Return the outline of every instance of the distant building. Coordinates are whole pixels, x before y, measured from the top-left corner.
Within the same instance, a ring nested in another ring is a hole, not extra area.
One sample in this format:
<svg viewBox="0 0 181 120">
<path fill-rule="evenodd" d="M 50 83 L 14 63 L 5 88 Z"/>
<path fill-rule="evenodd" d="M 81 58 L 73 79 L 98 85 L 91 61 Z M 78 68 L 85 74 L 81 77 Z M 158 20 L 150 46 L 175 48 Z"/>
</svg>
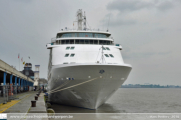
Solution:
<svg viewBox="0 0 181 120">
<path fill-rule="evenodd" d="M 35 65 L 35 69 L 34 74 L 35 74 L 34 81 L 35 79 L 34 86 L 38 86 L 39 84 L 39 69 L 40 65 Z"/>
<path fill-rule="evenodd" d="M 121 88 L 181 88 L 181 86 L 177 85 L 178 86 L 172 85 L 162 86 L 158 84 L 159 85 L 155 84 L 145 84 L 147 85 L 143 84 L 145 85 L 135 84 L 129 84 L 127 85 L 122 85 Z"/>
<path fill-rule="evenodd" d="M 26 63 L 24 66 L 24 70 L 22 71 L 21 72 L 25 75 L 29 77 L 33 80 L 34 80 L 34 72 L 32 70 L 32 64 L 30 63 Z"/>
<path fill-rule="evenodd" d="M 41 87 L 42 86 L 47 87 L 48 82 L 47 79 L 43 78 L 39 78 L 39 86 Z"/>
</svg>

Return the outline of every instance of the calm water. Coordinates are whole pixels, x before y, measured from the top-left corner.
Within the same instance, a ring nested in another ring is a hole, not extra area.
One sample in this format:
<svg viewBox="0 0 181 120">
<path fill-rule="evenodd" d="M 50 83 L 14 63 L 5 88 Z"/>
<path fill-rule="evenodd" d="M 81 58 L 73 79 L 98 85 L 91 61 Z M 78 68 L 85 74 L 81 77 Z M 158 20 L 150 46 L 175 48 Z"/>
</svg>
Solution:
<svg viewBox="0 0 181 120">
<path fill-rule="evenodd" d="M 96 110 L 92 110 L 74 107 L 60 105 L 54 104 L 52 106 L 56 113 L 181 113 L 181 89 L 167 88 L 120 88 L 106 103 L 101 106 Z"/>
</svg>

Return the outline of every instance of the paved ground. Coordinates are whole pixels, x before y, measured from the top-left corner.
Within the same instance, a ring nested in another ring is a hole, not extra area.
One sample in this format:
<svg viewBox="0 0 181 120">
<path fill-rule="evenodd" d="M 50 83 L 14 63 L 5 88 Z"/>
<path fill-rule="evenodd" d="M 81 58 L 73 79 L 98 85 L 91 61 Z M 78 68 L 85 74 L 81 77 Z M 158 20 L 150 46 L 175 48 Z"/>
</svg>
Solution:
<svg viewBox="0 0 181 120">
<path fill-rule="evenodd" d="M 38 92 L 39 91 L 32 91 L 30 92 L 25 92 L 18 95 L 16 96 L 20 99 L 11 100 L 11 102 L 7 102 L 7 104 L 0 105 L 0 113 L 9 113 L 7 116 L 8 120 L 35 120 L 33 119 L 40 120 L 49 120 L 46 118 L 39 118 L 39 116 L 47 116 L 47 113 L 44 100 L 44 93 L 41 93 L 36 102 L 36 107 L 31 107 L 31 101 L 36 99 L 35 98 L 35 97 Z M 28 118 L 30 117 L 36 117 L 34 118 Z"/>
<path fill-rule="evenodd" d="M 32 91 L 28 91 L 30 92 L 26 92 L 18 93 L 16 96 L 14 93 L 14 97 L 15 99 L 20 97 L 26 94 L 27 93 L 34 92 Z M 2 96 L 0 96 L 0 104 L 1 106 L 4 102 L 4 99 L 7 99 Z M 9 97 L 10 97 L 10 96 L 9 95 Z"/>
<path fill-rule="evenodd" d="M 6 104 L 0 106 L 0 111 L 3 111 L 3 113 L 27 113 L 31 105 L 31 100 L 34 100 L 34 96 L 36 95 L 37 91 L 32 91 L 28 92 L 25 92 L 17 95 L 17 97 L 20 99 L 11 100 L 11 102 L 9 102 Z M 4 112 L 3 109 L 6 109 Z M 5 108 L 6 107 L 8 108 Z"/>
</svg>

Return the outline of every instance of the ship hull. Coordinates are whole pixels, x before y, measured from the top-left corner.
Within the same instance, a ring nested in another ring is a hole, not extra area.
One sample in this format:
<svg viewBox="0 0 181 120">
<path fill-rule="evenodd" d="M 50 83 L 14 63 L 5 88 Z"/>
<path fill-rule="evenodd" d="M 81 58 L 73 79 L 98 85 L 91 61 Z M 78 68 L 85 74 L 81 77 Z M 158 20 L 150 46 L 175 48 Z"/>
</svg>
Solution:
<svg viewBox="0 0 181 120">
<path fill-rule="evenodd" d="M 51 77 L 48 84 L 49 86 L 49 96 L 50 101 L 54 103 L 68 105 L 86 108 L 93 109 L 97 109 L 97 108 L 108 100 L 118 88 L 120 88 L 127 78 L 131 70 L 131 66 L 124 64 L 125 65 L 120 65 L 98 64 L 92 64 L 90 65 L 61 65 L 53 66 L 51 72 Z"/>
</svg>

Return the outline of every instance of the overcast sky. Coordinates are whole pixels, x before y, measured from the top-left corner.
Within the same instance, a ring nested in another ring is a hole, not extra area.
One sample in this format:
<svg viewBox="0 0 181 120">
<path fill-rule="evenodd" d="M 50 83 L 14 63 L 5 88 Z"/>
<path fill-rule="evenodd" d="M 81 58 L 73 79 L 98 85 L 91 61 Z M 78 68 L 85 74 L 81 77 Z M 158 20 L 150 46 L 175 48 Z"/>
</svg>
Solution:
<svg viewBox="0 0 181 120">
<path fill-rule="evenodd" d="M 11 65 L 15 66 L 19 71 L 18 52 L 25 62 L 29 62 L 33 64 L 33 71 L 34 69 L 34 65 L 40 65 L 40 78 L 47 78 L 47 69 L 49 54 L 49 50 L 46 49 L 46 43 L 50 43 L 51 38 L 55 37 L 57 32 L 64 27 L 73 28 L 73 23 L 76 19 L 76 11 L 79 9 L 83 9 L 86 13 L 88 23 L 91 28 L 107 29 L 109 17 L 110 15 L 109 29 L 116 43 L 120 43 L 123 48 L 122 53 L 125 63 L 131 64 L 133 68 L 125 84 L 143 84 L 145 83 L 167 85 L 165 84 L 174 85 L 181 85 L 181 10 L 181 4 L 180 0 L 98 0 L 24 0 L 0 0 L 0 59 L 1 59 Z M 21 65 L 21 71 L 23 68 L 22 63 Z M 27 59 L 29 55 L 31 59 Z"/>
</svg>

